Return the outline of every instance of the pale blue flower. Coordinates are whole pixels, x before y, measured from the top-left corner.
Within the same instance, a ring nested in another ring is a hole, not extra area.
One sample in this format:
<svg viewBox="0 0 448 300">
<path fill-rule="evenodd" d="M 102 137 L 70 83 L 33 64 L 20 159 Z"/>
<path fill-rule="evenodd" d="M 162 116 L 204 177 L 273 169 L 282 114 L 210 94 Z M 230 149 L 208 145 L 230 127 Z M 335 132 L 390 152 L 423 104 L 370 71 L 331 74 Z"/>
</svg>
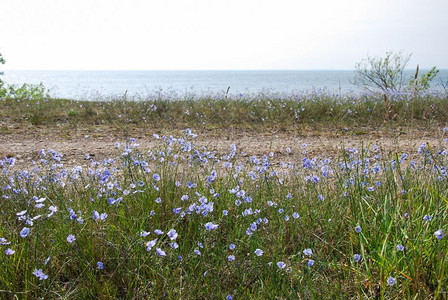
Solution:
<svg viewBox="0 0 448 300">
<path fill-rule="evenodd" d="M 399 246 L 398 244 L 396 248 L 397 250 L 398 251 L 404 251 L 404 249 L 405 249 L 403 245 L 399 244 Z"/>
<path fill-rule="evenodd" d="M 25 238 L 30 233 L 30 229 L 26 227 L 24 227 L 20 232 L 20 236 L 23 238 Z"/>
<path fill-rule="evenodd" d="M 233 255 L 229 255 L 227 259 L 228 259 L 229 263 L 230 262 L 235 260 L 235 256 Z"/>
<path fill-rule="evenodd" d="M 358 234 L 359 233 L 363 230 L 362 229 L 358 224 L 355 228 L 355 230 Z"/>
<path fill-rule="evenodd" d="M 213 230 L 219 227 L 219 225 L 218 224 L 214 224 L 211 222 L 209 222 L 204 225 L 207 230 Z"/>
<path fill-rule="evenodd" d="M 0 238 L 0 245 L 7 245 L 11 243 L 12 242 L 8 242 L 7 239 L 3 238 Z"/>
<path fill-rule="evenodd" d="M 312 249 L 308 248 L 304 250 L 303 249 L 303 254 L 306 256 L 311 256 L 313 254 Z"/>
<path fill-rule="evenodd" d="M 97 268 L 101 270 L 105 267 L 104 266 L 102 262 L 97 262 Z"/>
<path fill-rule="evenodd" d="M 256 256 L 262 256 L 263 254 L 263 250 L 259 249 L 256 249 L 254 253 L 255 253 Z"/>
<path fill-rule="evenodd" d="M 281 262 L 277 262 L 277 266 L 281 269 L 283 269 L 287 266 L 286 265 L 284 262 L 280 261 Z"/>
<path fill-rule="evenodd" d="M 141 233 L 140 231 L 140 236 L 143 237 L 145 237 L 149 235 L 150 233 L 151 232 L 142 231 Z"/>
<path fill-rule="evenodd" d="M 234 250 L 236 246 L 234 245 L 236 244 L 230 244 L 229 247 L 230 250 Z"/>
<path fill-rule="evenodd" d="M 308 267 L 310 267 L 314 265 L 315 261 L 311 259 L 309 259 L 307 263 Z"/>
<path fill-rule="evenodd" d="M 150 251 L 151 249 L 156 243 L 158 239 L 156 237 L 156 239 L 149 241 L 146 243 L 147 251 Z"/>
<path fill-rule="evenodd" d="M 396 284 L 397 282 L 395 278 L 391 276 L 389 276 L 389 278 L 387 280 L 387 284 L 390 286 L 392 286 Z"/>
<path fill-rule="evenodd" d="M 355 263 L 359 262 L 361 260 L 361 256 L 358 254 L 354 254 L 354 259 Z"/>
<path fill-rule="evenodd" d="M 74 235 L 70 234 L 69 236 L 68 234 L 67 241 L 69 243 L 71 243 L 75 241 L 76 239 Z"/>
<path fill-rule="evenodd" d="M 437 230 L 434 234 L 439 241 L 441 239 L 445 236 L 442 230 L 443 229 L 438 229 L 440 230 Z"/>
<path fill-rule="evenodd" d="M 5 251 L 6 256 L 7 255 L 12 255 L 16 252 L 15 251 L 9 248 Z"/>
<path fill-rule="evenodd" d="M 175 240 L 178 236 L 178 235 L 175 229 L 170 229 L 170 230 L 167 234 L 170 239 L 171 240 Z"/>
<path fill-rule="evenodd" d="M 160 256 L 166 256 L 166 252 L 164 251 L 160 248 L 156 248 L 156 253 Z"/>
<path fill-rule="evenodd" d="M 48 275 L 44 274 L 42 271 L 42 269 L 35 269 L 33 273 L 33 275 L 34 275 L 40 280 L 44 280 L 48 278 Z"/>
</svg>

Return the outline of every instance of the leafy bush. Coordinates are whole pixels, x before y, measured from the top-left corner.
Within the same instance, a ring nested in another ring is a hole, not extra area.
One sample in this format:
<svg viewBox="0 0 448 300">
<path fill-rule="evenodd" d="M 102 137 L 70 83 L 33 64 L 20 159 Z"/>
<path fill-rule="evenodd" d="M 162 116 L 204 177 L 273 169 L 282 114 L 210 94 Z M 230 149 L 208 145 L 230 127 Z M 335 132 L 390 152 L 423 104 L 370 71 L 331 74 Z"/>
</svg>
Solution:
<svg viewBox="0 0 448 300">
<path fill-rule="evenodd" d="M 416 92 L 425 91 L 430 88 L 430 84 L 439 71 L 434 67 L 428 72 L 421 75 L 419 79 L 418 74 L 419 69 L 418 64 L 414 79 L 409 80 L 405 78 L 404 73 L 406 67 L 411 57 L 411 54 L 404 54 L 401 52 L 396 53 L 390 52 L 386 52 L 385 58 L 367 56 L 367 58 L 362 60 L 355 65 L 355 84 L 356 84 L 371 92 L 375 92 L 379 90 L 384 93 L 396 93 L 407 89 Z"/>
<path fill-rule="evenodd" d="M 14 85 L 6 85 L 0 78 L 0 99 L 10 99 L 33 100 L 40 100 L 49 97 L 49 90 L 45 88 L 42 83 L 38 84 L 30 84 L 26 83 L 20 86 Z M 0 64 L 4 64 L 6 62 L 1 53 L 0 54 Z M 0 72 L 0 75 L 3 75 L 3 72 Z"/>
</svg>

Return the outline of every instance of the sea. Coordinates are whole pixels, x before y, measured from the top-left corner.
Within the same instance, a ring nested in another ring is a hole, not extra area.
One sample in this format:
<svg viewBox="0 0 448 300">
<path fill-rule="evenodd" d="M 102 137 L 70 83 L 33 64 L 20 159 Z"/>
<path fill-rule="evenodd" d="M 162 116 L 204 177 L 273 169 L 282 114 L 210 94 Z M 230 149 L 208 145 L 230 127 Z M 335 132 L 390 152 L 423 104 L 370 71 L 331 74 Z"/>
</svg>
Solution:
<svg viewBox="0 0 448 300">
<path fill-rule="evenodd" d="M 287 95 L 292 93 L 309 92 L 324 92 L 334 94 L 343 94 L 358 93 L 363 90 L 353 83 L 355 72 L 351 70 L 300 70 L 232 71 L 228 70 L 204 71 L 105 71 L 15 70 L 6 70 L 1 78 L 5 83 L 20 85 L 24 83 L 43 84 L 49 91 L 50 97 L 80 100 L 92 100 L 113 99 L 119 97 L 138 100 L 151 98 L 158 96 L 169 98 L 211 96 L 217 95 L 242 96 L 252 96 L 260 94 L 274 94 Z M 448 69 L 442 70 L 433 81 L 433 88 L 437 90 L 443 90 L 441 83 L 448 83 Z M 413 76 L 414 71 L 408 70 L 405 75 L 410 78 Z M 426 71 L 421 69 L 420 74 Z"/>
</svg>

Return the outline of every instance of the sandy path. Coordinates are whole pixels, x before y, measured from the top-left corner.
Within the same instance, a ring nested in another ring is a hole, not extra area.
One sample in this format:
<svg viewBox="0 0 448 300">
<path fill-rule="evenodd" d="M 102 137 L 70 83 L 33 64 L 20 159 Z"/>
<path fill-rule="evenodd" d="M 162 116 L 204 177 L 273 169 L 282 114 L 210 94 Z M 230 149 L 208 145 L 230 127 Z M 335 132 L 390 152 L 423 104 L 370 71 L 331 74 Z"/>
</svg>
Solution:
<svg viewBox="0 0 448 300">
<path fill-rule="evenodd" d="M 334 134 L 326 132 L 315 133 L 306 135 L 290 133 L 274 133 L 270 132 L 264 133 L 224 131 L 219 132 L 204 132 L 199 134 L 195 141 L 196 146 L 204 146 L 211 151 L 215 150 L 219 153 L 228 153 L 231 144 L 235 144 L 239 150 L 249 155 L 262 155 L 274 151 L 276 160 L 289 161 L 297 161 L 304 156 L 313 157 L 329 157 L 337 155 L 343 149 L 356 147 L 360 149 L 362 145 L 375 144 L 385 152 L 394 151 L 401 153 L 405 152 L 413 156 L 417 155 L 418 148 L 424 141 L 436 148 L 447 145 L 442 137 L 440 130 L 429 132 L 416 131 L 391 135 L 387 135 L 373 131 L 359 136 Z M 24 163 L 36 158 L 39 149 L 53 149 L 63 154 L 63 162 L 68 165 L 88 165 L 84 155 L 89 154 L 96 160 L 114 157 L 119 153 L 115 147 L 116 142 L 125 143 L 124 134 L 102 129 L 100 132 L 91 133 L 77 130 L 69 138 L 61 136 L 57 128 L 46 129 L 20 130 L 12 133 L 0 135 L 0 157 L 7 156 L 13 156 Z M 133 129 L 132 135 L 140 145 L 141 151 L 145 151 L 155 146 L 159 142 L 152 136 L 152 132 L 144 130 Z M 171 133 L 176 137 L 181 135 L 181 131 Z M 286 150 L 287 146 L 292 150 L 289 154 Z M 303 144 L 308 145 L 303 148 Z M 306 150 L 306 155 L 302 152 Z"/>
</svg>

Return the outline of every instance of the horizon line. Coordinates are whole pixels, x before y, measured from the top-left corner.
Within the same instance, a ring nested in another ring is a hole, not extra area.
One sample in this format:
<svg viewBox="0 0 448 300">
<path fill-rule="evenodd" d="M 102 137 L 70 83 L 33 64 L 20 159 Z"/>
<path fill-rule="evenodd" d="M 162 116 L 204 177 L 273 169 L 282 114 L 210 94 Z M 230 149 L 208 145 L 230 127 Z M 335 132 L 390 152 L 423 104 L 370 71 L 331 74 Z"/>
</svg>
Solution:
<svg viewBox="0 0 448 300">
<path fill-rule="evenodd" d="M 27 69 L 23 68 L 13 69 L 6 69 L 8 68 L 2 70 L 2 72 L 15 71 L 80 71 L 80 72 L 84 71 L 88 72 L 95 71 L 103 72 L 101 71 L 108 71 L 115 72 L 113 71 L 133 72 L 137 71 L 172 72 L 227 72 L 225 71 L 233 72 L 237 72 L 241 71 L 246 72 L 254 72 L 283 71 L 281 72 L 290 71 L 347 71 L 356 71 L 356 69 L 335 69 L 331 68 L 327 69 L 272 69 Z M 414 71 L 414 68 L 407 68 L 403 71 Z M 432 68 L 420 68 L 420 70 L 429 70 Z M 438 70 L 448 70 L 448 68 L 438 68 Z"/>
</svg>

